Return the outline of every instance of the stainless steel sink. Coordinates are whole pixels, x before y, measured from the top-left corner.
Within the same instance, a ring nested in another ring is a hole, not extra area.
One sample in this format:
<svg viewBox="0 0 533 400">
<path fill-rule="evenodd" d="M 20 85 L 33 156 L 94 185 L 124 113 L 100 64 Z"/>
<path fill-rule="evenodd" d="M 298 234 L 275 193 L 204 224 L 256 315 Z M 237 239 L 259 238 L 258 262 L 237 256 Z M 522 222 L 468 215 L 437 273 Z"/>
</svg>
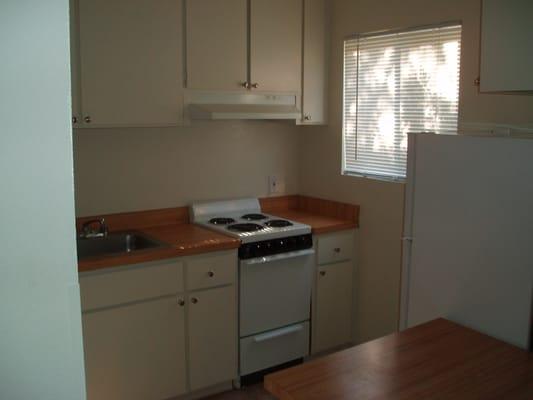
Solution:
<svg viewBox="0 0 533 400">
<path fill-rule="evenodd" d="M 137 232 L 119 232 L 115 233 L 109 233 L 106 237 L 92 238 L 77 238 L 77 248 L 78 260 L 99 256 L 114 255 L 129 253 L 141 250 L 167 247 L 167 245 Z"/>
</svg>

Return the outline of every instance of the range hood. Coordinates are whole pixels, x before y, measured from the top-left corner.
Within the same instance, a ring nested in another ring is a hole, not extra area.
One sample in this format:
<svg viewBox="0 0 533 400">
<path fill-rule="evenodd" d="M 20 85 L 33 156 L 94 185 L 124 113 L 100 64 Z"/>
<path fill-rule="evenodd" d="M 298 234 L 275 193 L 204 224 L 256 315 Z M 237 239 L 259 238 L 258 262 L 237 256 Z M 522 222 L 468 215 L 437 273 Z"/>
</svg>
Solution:
<svg viewBox="0 0 533 400">
<path fill-rule="evenodd" d="M 230 93 L 196 92 L 187 92 L 185 100 L 190 119 L 197 120 L 299 120 L 301 117 L 301 112 L 297 106 L 298 96 L 289 94 L 270 94 Z"/>
</svg>

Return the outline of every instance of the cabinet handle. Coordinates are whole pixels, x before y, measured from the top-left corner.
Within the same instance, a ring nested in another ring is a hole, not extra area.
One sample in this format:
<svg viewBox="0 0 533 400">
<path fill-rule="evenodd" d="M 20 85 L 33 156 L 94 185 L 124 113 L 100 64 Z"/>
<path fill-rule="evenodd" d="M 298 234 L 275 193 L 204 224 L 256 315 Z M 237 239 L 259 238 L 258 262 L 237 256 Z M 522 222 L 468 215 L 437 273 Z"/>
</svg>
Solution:
<svg viewBox="0 0 533 400">
<path fill-rule="evenodd" d="M 75 116 L 73 116 L 72 119 L 72 124 L 76 124 L 78 121 L 77 117 Z"/>
<path fill-rule="evenodd" d="M 242 87 L 246 89 L 250 89 L 250 83 L 248 82 L 242 82 L 241 84 L 241 88 Z"/>
<path fill-rule="evenodd" d="M 86 116 L 84 119 L 85 122 L 87 123 L 91 123 L 91 118 L 90 116 Z"/>
<path fill-rule="evenodd" d="M 180 298 L 178 298 L 177 302 L 179 306 L 183 307 L 185 304 L 185 303 L 184 299 Z"/>
<path fill-rule="evenodd" d="M 207 276 L 211 278 L 214 277 L 214 275 L 215 275 L 213 271 L 208 271 L 207 275 L 209 275 Z"/>
<path fill-rule="evenodd" d="M 337 247 L 338 248 L 334 248 L 334 252 L 336 253 L 340 253 L 341 252 L 341 248 Z"/>
<path fill-rule="evenodd" d="M 192 299 L 191 297 L 191 301 L 193 304 L 197 304 L 198 303 L 198 299 L 194 297 Z"/>
<path fill-rule="evenodd" d="M 305 115 L 304 118 L 304 120 L 309 121 L 311 121 L 311 116 L 309 115 Z"/>
<path fill-rule="evenodd" d="M 321 271 L 319 272 L 320 276 L 325 276 L 326 275 L 326 271 Z"/>
<path fill-rule="evenodd" d="M 258 83 L 254 83 L 252 85 L 251 83 L 251 87 L 254 89 L 257 89 L 259 87 Z"/>
</svg>

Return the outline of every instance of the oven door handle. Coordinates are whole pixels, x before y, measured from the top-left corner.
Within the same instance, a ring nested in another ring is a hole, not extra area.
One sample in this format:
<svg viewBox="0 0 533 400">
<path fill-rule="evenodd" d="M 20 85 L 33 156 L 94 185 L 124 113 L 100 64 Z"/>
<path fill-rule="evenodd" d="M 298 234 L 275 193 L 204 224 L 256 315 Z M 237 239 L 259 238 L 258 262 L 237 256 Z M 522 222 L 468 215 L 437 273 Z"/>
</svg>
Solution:
<svg viewBox="0 0 533 400">
<path fill-rule="evenodd" d="M 267 256 L 249 259 L 241 260 L 241 264 L 242 263 L 246 265 L 252 265 L 263 264 L 271 262 L 279 261 L 292 258 L 312 255 L 316 252 L 312 248 L 308 249 L 288 252 Z"/>
<path fill-rule="evenodd" d="M 274 339 L 294 333 L 298 332 L 302 330 L 304 325 L 300 324 L 284 328 L 278 329 L 274 331 L 258 335 L 253 338 L 254 342 L 258 343 Z"/>
</svg>

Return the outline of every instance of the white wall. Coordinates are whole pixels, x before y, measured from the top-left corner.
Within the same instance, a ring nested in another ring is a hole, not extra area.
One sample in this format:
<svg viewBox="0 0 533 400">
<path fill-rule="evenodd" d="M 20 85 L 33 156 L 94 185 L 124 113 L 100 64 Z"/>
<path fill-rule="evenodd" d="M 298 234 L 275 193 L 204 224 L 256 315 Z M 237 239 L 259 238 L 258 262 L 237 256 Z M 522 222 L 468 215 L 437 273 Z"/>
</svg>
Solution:
<svg viewBox="0 0 533 400">
<path fill-rule="evenodd" d="M 3 0 L 0 4 L 0 30 L 2 57 L 0 64 L 0 222 L 0 399 L 13 400 L 76 400 L 85 398 L 80 307 L 75 246 L 72 146 L 70 128 L 70 110 L 68 0 Z"/>
<path fill-rule="evenodd" d="M 357 234 L 358 260 L 357 278 L 358 282 L 355 339 L 360 342 L 390 333 L 397 328 L 399 303 L 401 252 L 400 240 L 402 229 L 404 185 L 384 182 L 340 175 L 342 143 L 342 85 L 343 37 L 354 33 L 368 32 L 458 20 L 463 22 L 462 54 L 461 63 L 460 122 L 489 122 L 513 124 L 522 124 L 533 122 L 533 96 L 479 94 L 473 82 L 479 75 L 480 18 L 481 0 L 330 0 L 332 19 L 330 77 L 330 126 L 326 128 L 317 127 L 302 133 L 300 192 L 304 194 L 317 196 L 361 205 L 361 227 Z"/>
<path fill-rule="evenodd" d="M 290 194 L 299 193 L 299 131 L 293 122 L 241 121 L 195 121 L 191 126 L 176 128 L 79 129 L 74 132 L 75 153 L 76 203 L 78 216 L 161 208 L 187 205 L 194 201 L 252 196 L 268 196 L 268 175 L 274 174 L 285 183 L 284 193 Z"/>
</svg>

